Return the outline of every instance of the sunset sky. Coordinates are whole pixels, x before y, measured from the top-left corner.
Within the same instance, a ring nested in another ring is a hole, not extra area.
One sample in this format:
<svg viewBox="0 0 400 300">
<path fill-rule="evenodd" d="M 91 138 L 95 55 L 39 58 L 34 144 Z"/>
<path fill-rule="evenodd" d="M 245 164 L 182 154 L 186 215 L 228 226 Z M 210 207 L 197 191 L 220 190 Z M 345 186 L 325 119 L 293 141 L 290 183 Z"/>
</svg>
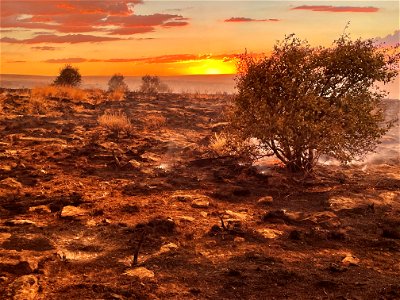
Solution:
<svg viewBox="0 0 400 300">
<path fill-rule="evenodd" d="M 118 72 L 127 75 L 144 75 L 229 74 L 235 72 L 235 55 L 246 52 L 268 54 L 276 41 L 291 33 L 309 41 L 313 45 L 329 46 L 343 31 L 347 22 L 351 22 L 347 31 L 354 38 L 372 38 L 392 44 L 399 43 L 399 1 L 202 1 L 143 1 L 139 0 L 119 1 L 42 1 L 38 0 L 22 1 L 0 0 L 1 6 L 1 74 L 54 75 L 67 62 L 79 68 L 83 75 L 111 75 Z"/>
</svg>

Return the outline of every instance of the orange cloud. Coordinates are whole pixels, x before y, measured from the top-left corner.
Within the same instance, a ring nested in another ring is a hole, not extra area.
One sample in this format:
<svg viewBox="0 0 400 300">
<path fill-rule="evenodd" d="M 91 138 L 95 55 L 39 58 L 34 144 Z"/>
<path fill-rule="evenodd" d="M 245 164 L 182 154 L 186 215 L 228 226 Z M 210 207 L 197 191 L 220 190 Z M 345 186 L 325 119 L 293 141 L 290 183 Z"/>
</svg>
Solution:
<svg viewBox="0 0 400 300">
<path fill-rule="evenodd" d="M 306 10 L 322 12 L 341 12 L 370 13 L 376 12 L 380 9 L 379 8 L 373 7 L 363 7 L 343 6 L 336 6 L 320 5 L 318 6 L 306 5 L 295 7 L 291 9 L 295 10 Z"/>
<path fill-rule="evenodd" d="M 31 47 L 31 49 L 36 50 L 49 51 L 53 51 L 59 48 L 55 47 L 49 46 L 34 46 L 36 47 Z"/>
<path fill-rule="evenodd" d="M 18 39 L 5 37 L 0 39 L 0 42 L 6 43 L 21 44 L 28 44 L 49 43 L 69 43 L 73 44 L 87 42 L 92 42 L 90 43 L 108 41 L 120 40 L 120 38 L 108 37 L 93 36 L 93 35 L 72 34 L 70 35 L 59 36 L 55 35 L 39 35 L 33 38 L 21 40 Z"/>
<path fill-rule="evenodd" d="M 255 19 L 243 17 L 232 17 L 232 18 L 224 20 L 224 22 L 233 23 L 253 22 L 274 22 L 281 21 L 278 19 L 274 19 L 276 18 L 270 19 Z"/>
<path fill-rule="evenodd" d="M 65 1 L 61 3 L 57 1 L 13 1 L 3 0 L 1 14 L 1 28 L 7 28 L 42 29 L 55 31 L 59 33 L 90 33 L 96 35 L 96 33 L 111 35 L 129 35 L 153 32 L 159 27 L 171 28 L 172 27 L 184 26 L 188 24 L 188 19 L 180 15 L 173 14 L 157 13 L 149 15 L 138 15 L 133 13 L 133 4 L 143 3 L 141 0 L 127 1 Z M 10 38 L 4 38 L 2 42 L 18 43 L 18 40 Z M 61 40 L 70 40 L 71 36 L 65 36 L 65 38 L 56 37 L 56 44 Z M 24 40 L 20 43 L 27 43 L 34 42 L 42 37 L 37 37 L 30 40 Z M 109 40 L 99 36 L 96 41 Z M 72 42 L 80 42 L 78 38 Z M 88 39 L 83 39 L 84 43 Z"/>
<path fill-rule="evenodd" d="M 50 63 L 71 63 L 94 62 L 121 63 L 122 62 L 140 63 L 151 64 L 183 63 L 208 59 L 222 60 L 224 62 L 232 61 L 239 56 L 236 54 L 203 55 L 187 54 L 174 54 L 172 55 L 166 55 L 153 57 L 135 58 L 125 58 L 103 59 L 96 59 L 74 58 L 49 59 L 43 62 Z"/>
</svg>

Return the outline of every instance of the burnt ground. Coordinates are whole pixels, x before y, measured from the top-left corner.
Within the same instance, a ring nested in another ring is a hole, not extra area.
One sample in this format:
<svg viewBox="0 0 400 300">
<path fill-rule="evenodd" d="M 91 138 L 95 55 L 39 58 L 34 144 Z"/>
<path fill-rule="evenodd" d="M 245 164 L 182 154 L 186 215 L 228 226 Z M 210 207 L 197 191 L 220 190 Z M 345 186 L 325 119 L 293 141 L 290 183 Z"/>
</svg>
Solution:
<svg viewBox="0 0 400 300">
<path fill-rule="evenodd" d="M 67 99 L 50 99 L 52 110 L 45 115 L 26 114 L 28 95 L 22 91 L 8 91 L 0 121 L 0 291 L 1 299 L 316 299 L 400 299 L 400 169 L 398 164 L 373 166 L 366 169 L 351 167 L 319 166 L 311 178 L 289 175 L 277 164 L 260 171 L 253 167 L 241 164 L 229 157 L 213 157 L 207 147 L 211 136 L 217 130 L 226 101 L 223 97 L 187 97 L 183 95 L 162 95 L 151 97 L 132 94 L 124 101 L 107 102 L 94 99 L 78 103 Z M 97 118 L 110 109 L 124 112 L 131 118 L 134 129 L 130 135 L 117 136 L 99 125 Z M 149 122 L 149 113 L 165 116 L 165 122 Z M 131 264 L 140 244 L 138 263 Z"/>
</svg>

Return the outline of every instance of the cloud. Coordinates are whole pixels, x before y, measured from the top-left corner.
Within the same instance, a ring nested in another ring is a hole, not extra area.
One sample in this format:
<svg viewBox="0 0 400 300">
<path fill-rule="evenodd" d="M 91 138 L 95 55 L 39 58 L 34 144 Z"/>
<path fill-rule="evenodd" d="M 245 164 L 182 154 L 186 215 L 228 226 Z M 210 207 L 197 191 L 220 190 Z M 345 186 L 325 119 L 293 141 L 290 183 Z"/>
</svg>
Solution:
<svg viewBox="0 0 400 300">
<path fill-rule="evenodd" d="M 93 36 L 93 35 L 72 34 L 70 35 L 59 36 L 55 35 L 39 35 L 33 38 L 20 40 L 18 39 L 6 37 L 0 39 L 0 42 L 6 43 L 23 44 L 28 44 L 49 43 L 69 43 L 73 44 L 87 42 L 92 42 L 90 43 L 98 42 L 111 41 L 120 40 L 120 38 L 108 37 Z"/>
<path fill-rule="evenodd" d="M 363 7 L 345 6 L 341 6 L 319 5 L 316 6 L 312 5 L 301 5 L 303 6 L 298 6 L 291 9 L 294 10 L 306 10 L 322 12 L 332 12 L 339 13 L 343 12 L 366 13 L 373 13 L 379 11 L 379 8 L 368 6 L 370 7 Z"/>
<path fill-rule="evenodd" d="M 49 46 L 33 46 L 35 47 L 31 47 L 31 49 L 36 50 L 49 51 L 53 51 L 59 48 L 55 47 Z"/>
<path fill-rule="evenodd" d="M 231 61 L 237 58 L 237 54 L 221 54 L 217 55 L 207 54 L 202 55 L 188 54 L 175 54 L 171 55 L 166 55 L 153 57 L 135 58 L 122 58 L 100 59 L 72 58 L 50 59 L 43 61 L 49 63 L 70 63 L 93 62 L 116 63 L 134 63 L 157 64 L 180 63 L 210 59 L 221 60 L 225 62 Z"/>
<path fill-rule="evenodd" d="M 185 26 L 189 24 L 188 22 L 176 21 L 172 21 L 174 22 L 167 22 L 162 25 L 164 27 L 178 27 Z"/>
<path fill-rule="evenodd" d="M 395 46 L 399 44 L 400 44 L 400 30 L 396 30 L 393 34 L 388 34 L 387 36 L 383 37 L 379 37 L 375 39 L 374 39 L 376 44 L 384 44 L 384 46 Z"/>
<path fill-rule="evenodd" d="M 50 59 L 45 61 L 45 62 L 50 63 L 79 63 L 86 62 L 87 60 L 83 58 L 62 58 L 60 59 Z"/>
<path fill-rule="evenodd" d="M 188 25 L 188 19 L 178 14 L 160 13 L 145 15 L 139 15 L 134 12 L 134 5 L 142 3 L 142 0 L 116 1 L 58 1 L 26 0 L 24 1 L 2 1 L 1 20 L 1 24 L 2 30 L 28 29 L 45 30 L 56 33 L 72 34 L 109 35 L 109 39 L 114 35 L 129 35 L 149 33 L 153 32 L 158 28 L 170 28 Z M 3 41 L 16 43 L 19 41 L 10 36 Z M 98 41 L 109 40 L 99 36 Z M 23 43 L 28 42 L 28 39 L 20 42 Z M 56 38 L 57 42 L 62 38 Z"/>
<path fill-rule="evenodd" d="M 65 1 L 48 1 L 27 0 L 23 1 L 2 1 L 1 6 L 1 17 L 16 15 L 20 15 L 49 16 L 69 14 L 97 14 L 102 13 L 108 15 L 128 15 L 132 13 L 132 5 L 142 3 L 142 0 L 117 1 L 77 1 L 73 0 Z"/>
<path fill-rule="evenodd" d="M 232 17 L 229 19 L 224 20 L 224 22 L 232 23 L 236 23 L 253 22 L 274 22 L 281 21 L 278 19 L 255 19 L 243 17 Z"/>
</svg>

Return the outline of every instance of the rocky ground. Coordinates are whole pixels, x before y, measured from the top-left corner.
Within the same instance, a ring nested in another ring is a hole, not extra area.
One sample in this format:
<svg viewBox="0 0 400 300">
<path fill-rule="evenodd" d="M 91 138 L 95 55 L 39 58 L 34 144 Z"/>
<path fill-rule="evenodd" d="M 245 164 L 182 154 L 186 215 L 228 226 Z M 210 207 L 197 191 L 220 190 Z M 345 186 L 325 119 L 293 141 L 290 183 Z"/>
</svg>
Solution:
<svg viewBox="0 0 400 300">
<path fill-rule="evenodd" d="M 4 91 L 0 127 L 0 299 L 316 299 L 400 299 L 400 168 L 398 164 L 373 166 L 368 168 L 320 166 L 311 178 L 289 175 L 277 164 L 261 170 L 244 165 L 228 157 L 214 158 L 207 149 L 212 133 L 219 130 L 226 97 L 167 95 L 148 97 L 132 94 L 125 101 L 104 101 L 95 98 L 79 102 L 66 99 L 48 99 L 50 110 L 44 115 L 28 114 L 29 91 Z M 121 111 L 131 118 L 134 130 L 128 134 L 115 135 L 98 124 L 98 117 L 108 110 Z M 154 113 L 165 118 L 155 122 L 149 121 Z"/>
</svg>

